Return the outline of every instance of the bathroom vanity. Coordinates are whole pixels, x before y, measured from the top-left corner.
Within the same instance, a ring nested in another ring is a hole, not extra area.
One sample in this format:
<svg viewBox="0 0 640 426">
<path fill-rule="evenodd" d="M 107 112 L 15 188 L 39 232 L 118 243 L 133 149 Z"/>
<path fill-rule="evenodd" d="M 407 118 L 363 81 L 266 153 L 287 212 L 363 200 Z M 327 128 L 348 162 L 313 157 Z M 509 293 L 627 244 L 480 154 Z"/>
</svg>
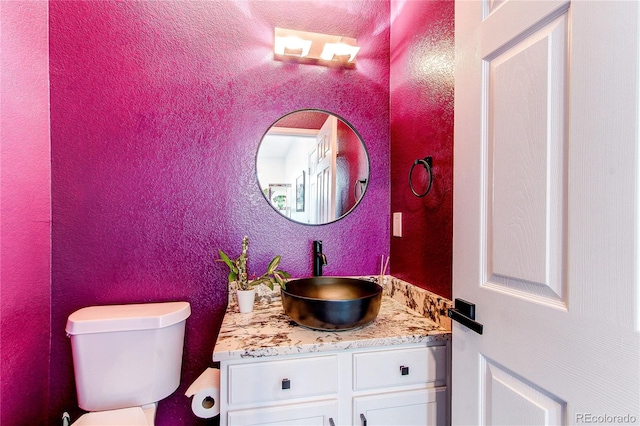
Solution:
<svg viewBox="0 0 640 426">
<path fill-rule="evenodd" d="M 251 314 L 240 314 L 232 302 L 225 316 L 213 354 L 213 360 L 220 363 L 220 425 L 388 425 L 392 424 L 447 425 L 449 421 L 450 331 L 389 296 L 386 290 L 377 318 L 370 324 L 359 329 L 335 332 L 311 330 L 295 324 L 285 315 L 279 299 L 275 296 L 268 304 L 258 305 Z"/>
</svg>

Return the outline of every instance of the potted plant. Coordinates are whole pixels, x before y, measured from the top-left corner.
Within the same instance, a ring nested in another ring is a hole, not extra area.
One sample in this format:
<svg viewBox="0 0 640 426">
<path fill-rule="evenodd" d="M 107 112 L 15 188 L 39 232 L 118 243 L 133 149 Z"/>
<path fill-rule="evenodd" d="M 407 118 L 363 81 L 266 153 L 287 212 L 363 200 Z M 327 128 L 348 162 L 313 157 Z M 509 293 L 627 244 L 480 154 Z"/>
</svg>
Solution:
<svg viewBox="0 0 640 426">
<path fill-rule="evenodd" d="M 248 236 L 244 236 L 242 243 L 242 251 L 239 257 L 235 259 L 231 259 L 226 253 L 219 249 L 220 261 L 224 262 L 229 268 L 229 274 L 228 279 L 229 283 L 236 282 L 238 286 L 237 295 L 239 309 L 241 313 L 246 313 L 252 311 L 255 298 L 255 287 L 261 284 L 268 286 L 272 291 L 274 288 L 274 284 L 278 284 L 282 289 L 286 287 L 285 279 L 290 277 L 289 273 L 278 268 L 281 258 L 279 254 L 271 260 L 265 273 L 256 277 L 255 274 L 249 280 L 248 263 Z"/>
</svg>

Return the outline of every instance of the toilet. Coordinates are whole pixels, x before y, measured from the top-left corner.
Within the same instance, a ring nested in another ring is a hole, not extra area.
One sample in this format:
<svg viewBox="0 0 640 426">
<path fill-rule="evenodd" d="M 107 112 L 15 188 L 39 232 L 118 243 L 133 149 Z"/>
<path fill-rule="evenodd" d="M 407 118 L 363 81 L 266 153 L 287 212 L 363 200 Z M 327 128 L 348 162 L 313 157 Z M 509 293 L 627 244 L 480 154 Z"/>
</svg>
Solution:
<svg viewBox="0 0 640 426">
<path fill-rule="evenodd" d="M 188 302 L 165 302 L 125 305 L 93 306 L 80 309 L 68 317 L 66 331 L 71 341 L 78 407 L 89 412 L 74 422 L 73 426 L 104 425 L 154 425 L 157 402 L 172 394 L 178 388 L 180 381 L 186 319 L 190 316 L 191 310 Z"/>
</svg>

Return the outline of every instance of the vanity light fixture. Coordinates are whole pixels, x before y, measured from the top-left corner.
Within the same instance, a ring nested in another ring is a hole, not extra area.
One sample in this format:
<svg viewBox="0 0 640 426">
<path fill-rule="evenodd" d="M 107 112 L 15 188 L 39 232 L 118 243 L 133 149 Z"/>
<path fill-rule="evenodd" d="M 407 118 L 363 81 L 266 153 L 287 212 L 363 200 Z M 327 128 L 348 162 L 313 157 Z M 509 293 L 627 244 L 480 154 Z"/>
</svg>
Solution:
<svg viewBox="0 0 640 426">
<path fill-rule="evenodd" d="M 355 64 L 355 59 L 357 54 L 360 49 L 355 38 L 344 37 L 324 34 L 279 28 L 275 28 L 274 35 L 274 58 L 278 60 L 284 60 L 288 61 L 295 60 L 299 62 L 305 63 L 329 65 L 338 65 L 352 68 Z"/>
<path fill-rule="evenodd" d="M 332 61 L 336 61 L 336 60 L 341 62 L 345 61 L 350 63 L 354 61 L 357 54 L 361 47 L 354 45 L 347 44 L 341 41 L 337 43 L 325 43 L 323 50 L 321 54 L 321 59 L 326 60 Z"/>
<path fill-rule="evenodd" d="M 311 40 L 306 40 L 294 35 L 287 35 L 289 36 L 282 37 L 276 36 L 274 42 L 274 53 L 277 55 L 283 55 L 303 57 L 308 56 L 312 42 Z"/>
</svg>

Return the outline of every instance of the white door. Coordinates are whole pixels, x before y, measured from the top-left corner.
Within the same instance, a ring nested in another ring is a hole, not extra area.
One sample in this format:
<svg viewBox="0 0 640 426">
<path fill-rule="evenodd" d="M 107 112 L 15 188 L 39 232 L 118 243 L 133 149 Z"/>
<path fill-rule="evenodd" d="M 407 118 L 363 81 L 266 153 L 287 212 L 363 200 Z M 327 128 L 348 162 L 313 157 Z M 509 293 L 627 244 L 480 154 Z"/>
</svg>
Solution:
<svg viewBox="0 0 640 426">
<path fill-rule="evenodd" d="M 456 1 L 456 44 L 453 296 L 476 304 L 475 320 L 484 326 L 482 335 L 454 321 L 452 352 L 452 423 L 462 425 L 500 424 L 504 425 L 640 423 L 640 287 L 638 283 L 639 204 L 638 141 L 639 101 L 640 1 L 548 1 L 486 0 L 482 1 Z"/>
<path fill-rule="evenodd" d="M 316 141 L 317 163 L 315 167 L 315 177 L 317 196 L 316 203 L 317 219 L 317 223 L 326 223 L 335 220 L 336 188 L 337 134 L 337 118 L 330 114 L 327 119 L 319 131 L 316 137 Z"/>
<path fill-rule="evenodd" d="M 317 212 L 317 189 L 315 175 L 316 177 L 317 154 L 317 149 L 315 148 L 309 153 L 308 160 L 308 191 L 306 192 L 305 203 L 305 209 L 308 209 L 308 217 L 312 223 L 317 223 L 316 221 L 318 217 Z"/>
</svg>

